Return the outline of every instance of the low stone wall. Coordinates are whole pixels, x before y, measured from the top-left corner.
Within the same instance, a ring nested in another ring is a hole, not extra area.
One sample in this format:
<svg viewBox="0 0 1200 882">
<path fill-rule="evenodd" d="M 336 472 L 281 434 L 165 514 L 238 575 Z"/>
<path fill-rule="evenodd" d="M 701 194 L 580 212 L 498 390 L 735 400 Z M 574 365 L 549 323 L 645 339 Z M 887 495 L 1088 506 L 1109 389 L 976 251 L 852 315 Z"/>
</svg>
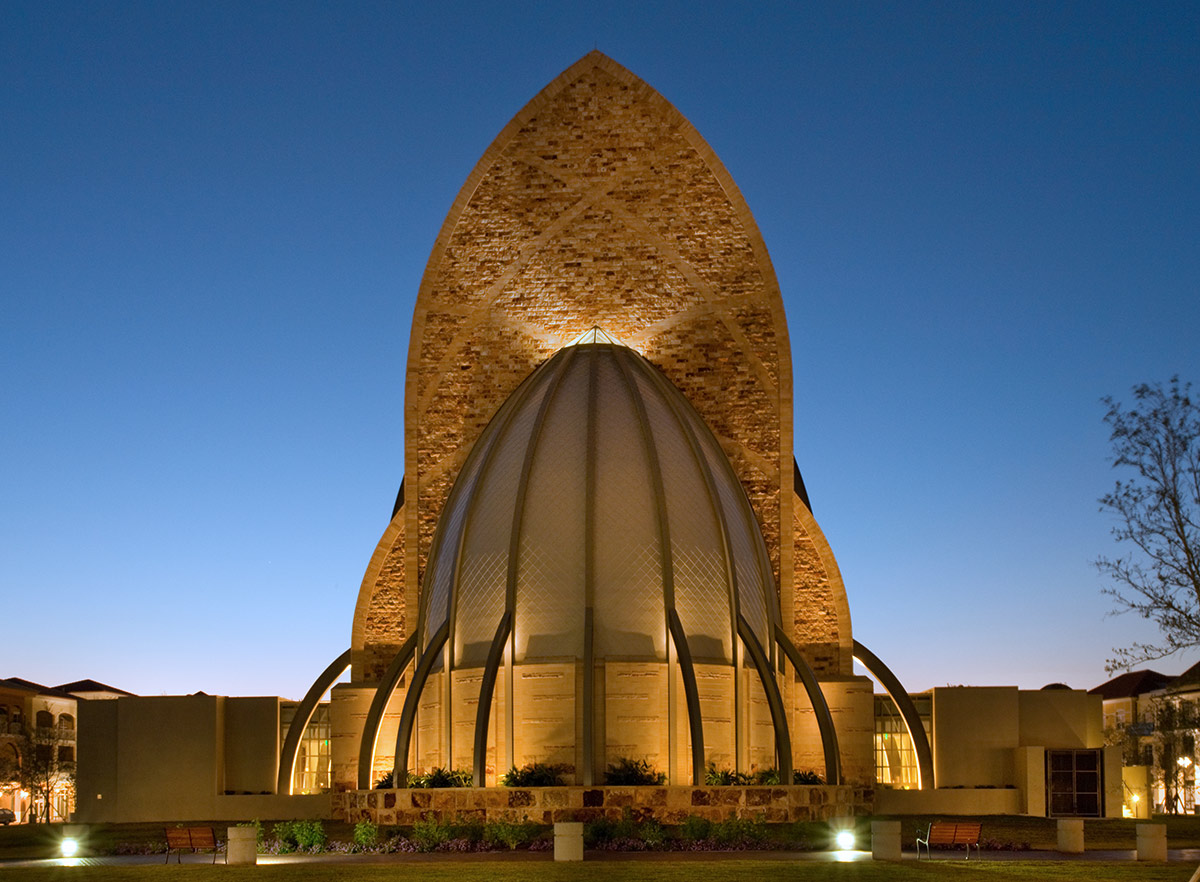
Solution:
<svg viewBox="0 0 1200 882">
<path fill-rule="evenodd" d="M 586 821 L 604 817 L 616 820 L 629 808 L 640 817 L 653 817 L 666 824 L 678 824 L 691 814 L 716 821 L 730 817 L 754 818 L 760 815 L 769 823 L 820 820 L 870 814 L 873 809 L 873 789 L 853 786 L 800 785 L 794 786 L 746 786 L 692 787 L 688 786 L 495 788 L 398 789 L 333 793 L 333 818 L 353 823 L 366 819 L 380 825 L 408 825 L 422 819 L 496 821 L 528 820 L 546 824 L 562 821 Z"/>
</svg>

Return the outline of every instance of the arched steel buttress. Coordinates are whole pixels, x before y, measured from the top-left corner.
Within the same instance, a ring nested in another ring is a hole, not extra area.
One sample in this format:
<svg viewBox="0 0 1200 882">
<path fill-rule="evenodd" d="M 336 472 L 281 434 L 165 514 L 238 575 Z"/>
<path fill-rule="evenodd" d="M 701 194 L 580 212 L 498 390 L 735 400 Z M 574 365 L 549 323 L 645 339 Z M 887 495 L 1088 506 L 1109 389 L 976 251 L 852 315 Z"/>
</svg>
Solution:
<svg viewBox="0 0 1200 882">
<path fill-rule="evenodd" d="M 373 785 L 374 757 L 378 732 L 386 706 L 404 671 L 414 655 L 418 635 L 414 633 L 404 642 L 387 669 L 376 691 L 366 718 L 360 744 L 358 767 L 358 789 L 363 790 L 371 789 Z"/>
<path fill-rule="evenodd" d="M 686 636 L 675 609 L 675 576 L 664 480 L 659 454 L 645 403 L 640 396 L 629 365 L 620 359 L 617 364 L 626 385 L 637 419 L 651 478 L 652 490 L 657 511 L 663 597 L 668 637 L 675 648 L 675 655 L 682 674 L 692 747 L 693 784 L 700 784 L 704 771 L 704 745 L 697 684 L 690 652 L 686 642 Z M 668 674 L 668 706 L 672 705 L 673 676 Z M 668 765 L 673 768 L 672 754 L 674 749 L 672 744 L 668 751 Z"/>
<path fill-rule="evenodd" d="M 447 619 L 433 636 L 418 662 L 412 678 L 412 682 L 406 694 L 397 735 L 393 773 L 393 785 L 398 788 L 407 786 L 408 752 L 420 697 L 430 674 L 447 640 L 449 632 L 449 622 Z"/>
<path fill-rule="evenodd" d="M 792 778 L 792 766 L 791 743 L 784 704 L 768 658 L 745 618 L 739 615 L 738 620 L 738 631 L 756 669 L 763 687 L 772 719 L 775 737 L 779 775 L 782 782 L 790 782 Z"/>
<path fill-rule="evenodd" d="M 351 664 L 351 650 L 347 649 L 328 666 L 312 685 L 298 706 L 285 738 L 281 752 L 277 783 L 277 793 L 281 795 L 291 795 L 295 761 L 301 739 L 321 698 L 343 674 Z"/>
<path fill-rule="evenodd" d="M 776 624 L 775 631 L 776 641 L 794 668 L 802 683 L 811 702 L 822 742 L 825 765 L 825 782 L 834 785 L 842 783 L 840 749 L 832 717 L 826 700 L 814 673 L 797 649 L 780 626 Z"/>
<path fill-rule="evenodd" d="M 918 712 L 910 697 L 898 679 L 882 661 L 855 639 L 853 646 L 853 655 L 885 689 L 896 705 L 912 740 L 918 764 L 918 789 L 933 789 L 935 785 L 931 748 Z"/>
<path fill-rule="evenodd" d="M 484 787 L 486 783 L 486 755 L 490 716 L 496 682 L 505 646 L 511 632 L 512 612 L 506 611 L 503 616 L 490 646 L 480 689 L 474 734 L 473 755 L 473 783 L 475 787 Z"/>
</svg>

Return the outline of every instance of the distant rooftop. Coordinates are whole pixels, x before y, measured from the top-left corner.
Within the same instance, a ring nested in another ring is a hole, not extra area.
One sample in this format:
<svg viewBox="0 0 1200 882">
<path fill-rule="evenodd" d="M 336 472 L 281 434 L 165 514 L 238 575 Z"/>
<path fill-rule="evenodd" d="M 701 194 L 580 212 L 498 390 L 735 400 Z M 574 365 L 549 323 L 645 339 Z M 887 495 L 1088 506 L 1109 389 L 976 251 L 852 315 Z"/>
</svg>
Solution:
<svg viewBox="0 0 1200 882">
<path fill-rule="evenodd" d="M 75 696 L 56 688 L 50 687 L 17 677 L 11 677 L 0 680 L 0 686 L 6 686 L 32 692 L 43 695 L 48 695 L 63 698 L 75 698 Z"/>
<path fill-rule="evenodd" d="M 60 691 L 74 694 L 83 693 L 92 693 L 97 692 L 110 693 L 123 696 L 132 696 L 133 693 L 101 683 L 92 679 L 85 679 L 54 687 Z"/>
<path fill-rule="evenodd" d="M 1147 669 L 1139 671 L 1133 671 L 1122 674 L 1090 690 L 1088 694 L 1098 694 L 1104 699 L 1126 698 L 1159 690 L 1182 678 L 1178 678 Z"/>
</svg>

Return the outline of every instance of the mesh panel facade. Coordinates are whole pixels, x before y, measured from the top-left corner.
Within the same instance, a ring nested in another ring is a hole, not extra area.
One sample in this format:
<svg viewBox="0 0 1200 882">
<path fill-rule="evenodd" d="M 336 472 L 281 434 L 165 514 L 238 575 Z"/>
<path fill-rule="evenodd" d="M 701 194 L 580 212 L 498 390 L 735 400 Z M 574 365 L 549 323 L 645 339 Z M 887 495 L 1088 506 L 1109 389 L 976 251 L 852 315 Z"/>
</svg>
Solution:
<svg viewBox="0 0 1200 882">
<path fill-rule="evenodd" d="M 567 347 L 540 367 L 482 434 L 447 502 L 447 513 L 431 554 L 427 634 L 440 626 L 450 590 L 456 665 L 480 665 L 504 610 L 512 608 L 515 660 L 583 659 L 585 611 L 591 606 L 597 659 L 664 661 L 667 656 L 668 572 L 674 591 L 674 604 L 694 655 L 702 661 L 733 664 L 734 586 L 742 612 L 764 646 L 769 646 L 768 617 L 775 591 L 756 560 L 762 536 L 739 483 L 707 427 L 678 391 L 652 374 L 656 369 L 626 346 L 599 343 Z M 589 467 L 594 468 L 595 493 L 588 495 Z"/>
</svg>

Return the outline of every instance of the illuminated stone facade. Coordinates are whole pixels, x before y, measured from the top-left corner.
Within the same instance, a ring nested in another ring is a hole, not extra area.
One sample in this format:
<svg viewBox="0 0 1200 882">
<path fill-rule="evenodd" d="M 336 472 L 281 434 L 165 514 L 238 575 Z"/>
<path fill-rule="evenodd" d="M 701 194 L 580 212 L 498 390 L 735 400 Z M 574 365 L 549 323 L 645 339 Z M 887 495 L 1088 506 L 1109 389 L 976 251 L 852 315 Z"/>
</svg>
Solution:
<svg viewBox="0 0 1200 882">
<path fill-rule="evenodd" d="M 659 93 L 607 57 L 593 51 L 549 84 L 503 129 L 469 176 L 438 235 L 417 296 L 405 388 L 405 477 L 401 503 L 369 563 L 355 611 L 352 639 L 352 684 L 334 690 L 335 777 L 341 787 L 353 787 L 362 727 L 375 685 L 417 623 L 431 544 L 448 495 L 484 428 L 523 381 L 548 358 L 592 327 L 598 327 L 642 355 L 683 395 L 712 432 L 750 502 L 765 547 L 780 623 L 821 680 L 833 684 L 831 707 L 841 735 L 843 766 L 870 778 L 870 688 L 853 676 L 851 628 L 845 590 L 829 546 L 793 485 L 791 349 L 778 285 L 758 228 L 730 175 L 693 127 Z M 565 660 L 527 665 L 495 691 L 487 763 L 488 783 L 509 766 L 543 760 L 579 767 L 584 714 L 581 664 Z M 690 783 L 689 733 L 670 665 L 635 658 L 602 666 L 596 715 L 604 743 L 593 764 L 626 754 L 648 758 L 676 783 Z M 773 767 L 777 754 L 767 696 L 749 666 L 695 665 L 707 760 L 721 767 L 745 769 Z M 431 673 L 422 693 L 408 767 L 469 766 L 476 704 L 467 697 L 482 679 L 478 668 Z M 809 698 L 792 676 L 777 675 L 798 756 L 818 757 Z M 373 766 L 388 770 L 407 673 L 381 722 Z M 774 640 L 764 647 L 775 666 Z"/>
</svg>

